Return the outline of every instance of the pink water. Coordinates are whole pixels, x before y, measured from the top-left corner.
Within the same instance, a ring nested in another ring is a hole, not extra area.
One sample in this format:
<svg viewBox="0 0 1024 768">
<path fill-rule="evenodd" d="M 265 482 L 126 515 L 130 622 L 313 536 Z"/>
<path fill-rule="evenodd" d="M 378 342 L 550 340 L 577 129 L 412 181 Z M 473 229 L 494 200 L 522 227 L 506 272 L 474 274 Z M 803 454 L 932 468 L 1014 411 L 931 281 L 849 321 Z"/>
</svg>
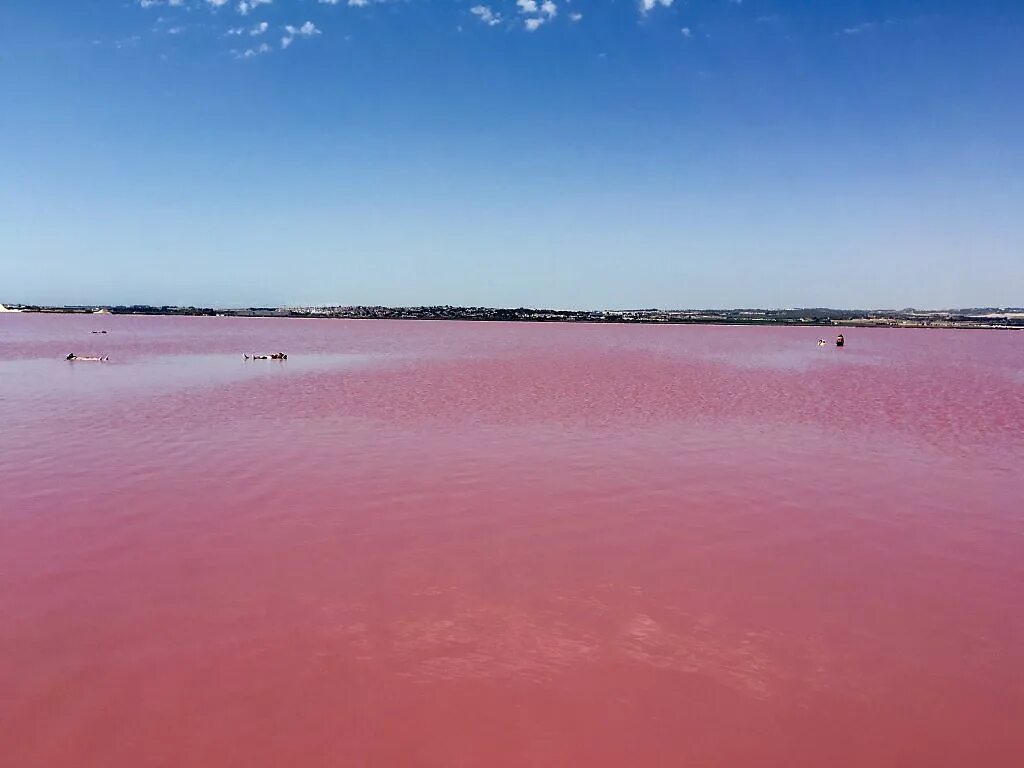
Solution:
<svg viewBox="0 0 1024 768">
<path fill-rule="evenodd" d="M 1024 333 L 848 329 L 846 349 L 815 346 L 822 329 L 425 323 L 363 321 L 0 315 L 0 765 L 14 768 L 280 766 L 923 766 L 1021 766 L 1024 760 Z M 290 360 L 243 363 L 240 353 L 280 351 Z M 64 362 L 71 353 L 111 355 L 107 364 Z"/>
</svg>

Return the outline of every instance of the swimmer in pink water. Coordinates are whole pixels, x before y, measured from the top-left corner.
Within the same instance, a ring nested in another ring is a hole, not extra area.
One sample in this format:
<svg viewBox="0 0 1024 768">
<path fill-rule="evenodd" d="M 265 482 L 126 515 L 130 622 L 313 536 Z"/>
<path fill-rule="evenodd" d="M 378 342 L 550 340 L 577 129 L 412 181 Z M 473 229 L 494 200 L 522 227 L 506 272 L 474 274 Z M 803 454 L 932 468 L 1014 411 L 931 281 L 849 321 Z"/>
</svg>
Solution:
<svg viewBox="0 0 1024 768">
<path fill-rule="evenodd" d="M 108 361 L 110 356 L 78 356 L 73 353 L 70 353 L 64 358 L 68 361 Z"/>
</svg>

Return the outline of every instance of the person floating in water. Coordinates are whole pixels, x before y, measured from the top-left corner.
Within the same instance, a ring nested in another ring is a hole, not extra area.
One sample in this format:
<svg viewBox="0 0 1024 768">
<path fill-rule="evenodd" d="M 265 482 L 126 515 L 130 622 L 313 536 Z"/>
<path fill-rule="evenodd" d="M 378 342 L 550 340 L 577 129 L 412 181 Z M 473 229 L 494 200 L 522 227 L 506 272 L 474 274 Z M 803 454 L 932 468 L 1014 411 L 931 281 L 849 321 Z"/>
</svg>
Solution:
<svg viewBox="0 0 1024 768">
<path fill-rule="evenodd" d="M 254 355 L 242 354 L 245 360 L 287 360 L 287 354 L 282 352 L 272 353 L 268 355 L 260 355 L 252 354 Z"/>
<path fill-rule="evenodd" d="M 78 356 L 73 353 L 69 353 L 64 360 L 71 361 L 108 361 L 110 356 Z"/>
<path fill-rule="evenodd" d="M 835 341 L 837 347 L 843 347 L 844 345 L 844 338 L 843 334 L 839 334 L 836 339 L 836 343 Z"/>
</svg>

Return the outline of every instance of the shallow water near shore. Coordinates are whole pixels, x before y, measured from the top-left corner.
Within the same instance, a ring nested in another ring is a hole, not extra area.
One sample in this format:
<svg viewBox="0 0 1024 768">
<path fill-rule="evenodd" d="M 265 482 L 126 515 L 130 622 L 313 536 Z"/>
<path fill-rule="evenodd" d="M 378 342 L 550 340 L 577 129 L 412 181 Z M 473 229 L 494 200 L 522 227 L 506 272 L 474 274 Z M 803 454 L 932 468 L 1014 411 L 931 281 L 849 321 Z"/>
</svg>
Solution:
<svg viewBox="0 0 1024 768">
<path fill-rule="evenodd" d="M 730 766 L 1020 766 L 1024 748 L 1024 333 L 845 328 L 846 348 L 816 346 L 824 328 L 464 323 L 11 314 L 0 319 L 0 763 L 21 768 L 176 766 Z M 242 353 L 280 351 L 288 361 L 242 361 Z M 110 363 L 67 363 L 71 353 L 110 355 Z"/>
</svg>

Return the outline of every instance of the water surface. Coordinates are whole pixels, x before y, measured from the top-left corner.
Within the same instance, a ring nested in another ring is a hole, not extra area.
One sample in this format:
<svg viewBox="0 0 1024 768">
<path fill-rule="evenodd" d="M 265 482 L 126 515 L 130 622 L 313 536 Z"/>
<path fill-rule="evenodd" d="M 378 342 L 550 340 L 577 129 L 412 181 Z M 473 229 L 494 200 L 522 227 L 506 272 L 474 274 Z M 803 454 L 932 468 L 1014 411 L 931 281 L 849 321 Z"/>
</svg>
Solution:
<svg viewBox="0 0 1024 768">
<path fill-rule="evenodd" d="M 0 763 L 21 768 L 259 766 L 1020 766 L 1024 750 L 1024 333 L 849 328 L 846 349 L 816 347 L 823 329 L 564 325 L 206 318 L 4 315 L 0 328 Z M 110 363 L 67 363 L 66 353 L 110 355 Z M 242 353 L 279 351 L 290 360 L 243 362 Z"/>
</svg>

